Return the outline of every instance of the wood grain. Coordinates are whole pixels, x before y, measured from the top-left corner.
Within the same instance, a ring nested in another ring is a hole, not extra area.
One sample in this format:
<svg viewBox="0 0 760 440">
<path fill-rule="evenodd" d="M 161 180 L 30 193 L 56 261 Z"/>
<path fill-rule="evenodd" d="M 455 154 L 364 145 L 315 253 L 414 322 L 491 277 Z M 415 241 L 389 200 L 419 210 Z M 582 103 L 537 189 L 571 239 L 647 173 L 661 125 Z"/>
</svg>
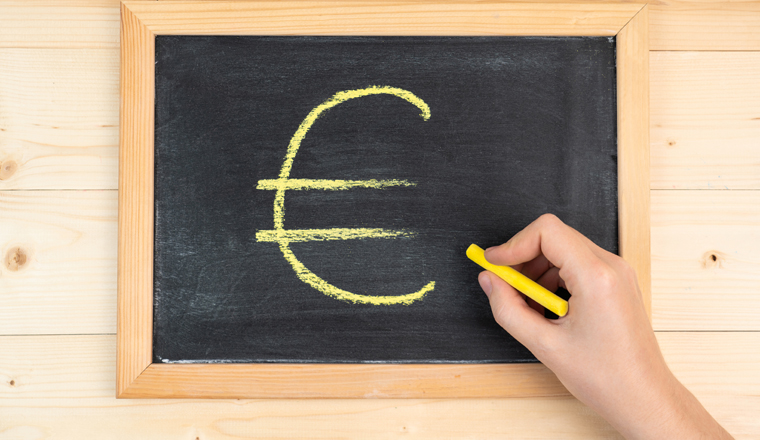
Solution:
<svg viewBox="0 0 760 440">
<path fill-rule="evenodd" d="M 117 48 L 119 44 L 119 0 L 4 0 L 0 5 L 0 47 L 99 47 Z M 688 1 L 672 0 L 650 2 L 650 44 L 652 50 L 760 50 L 760 4 L 753 0 L 724 2 L 694 0 Z M 575 0 L 559 0 L 558 3 L 579 3 Z"/>
<path fill-rule="evenodd" d="M 446 365 L 384 364 L 154 364 L 141 373 L 119 397 L 132 398 L 297 398 L 301 399 L 310 398 L 485 398 L 565 396 L 570 395 L 553 373 L 541 364 L 450 364 Z"/>
<path fill-rule="evenodd" d="M 752 0 L 742 1 L 664 0 L 651 3 L 651 50 L 708 50 L 712 51 L 721 50 L 729 51 L 744 50 L 760 50 L 760 3 Z"/>
<path fill-rule="evenodd" d="M 0 358 L 0 411 L 6 416 L 0 423 L 0 433 L 6 435 L 45 432 L 56 437 L 86 438 L 104 436 L 111 438 L 167 438 L 187 435 L 191 438 L 291 438 L 305 436 L 311 438 L 384 438 L 404 434 L 427 438 L 444 438 L 453 434 L 506 437 L 521 432 L 529 436 L 537 423 L 543 424 L 542 432 L 569 433 L 580 438 L 608 438 L 617 436 L 606 422 L 572 398 L 413 400 L 366 399 L 354 400 L 193 400 L 136 400 L 114 399 L 114 387 L 116 338 L 112 335 L 0 337 L 0 352 L 6 354 Z M 522 412 L 523 417 L 513 423 L 503 423 L 503 415 Z"/>
<path fill-rule="evenodd" d="M 116 294 L 116 229 L 117 195 L 115 191 L 0 191 L 0 256 L 4 264 L 0 268 L 0 334 L 46 334 L 111 333 L 115 332 Z"/>
<path fill-rule="evenodd" d="M 119 0 L 3 0 L 0 4 L 0 47 L 7 48 L 105 48 L 119 48 Z"/>
<path fill-rule="evenodd" d="M 140 373 L 150 365 L 152 357 L 153 232 L 154 148 L 154 102 L 155 37 L 126 7 L 122 6 L 121 85 L 119 195 L 117 295 L 117 337 L 118 343 L 117 394 L 123 393 Z"/>
<path fill-rule="evenodd" d="M 636 271 L 642 295 L 647 312 L 651 316 L 650 240 L 649 163 L 649 89 L 648 8 L 644 7 L 623 29 L 617 37 L 618 113 L 618 178 L 620 254 Z"/>
<path fill-rule="evenodd" d="M 6 49 L 0 48 L 0 171 L 0 189 L 117 189 L 118 113 L 119 92 L 118 87 L 118 49 Z"/>
<path fill-rule="evenodd" d="M 652 256 L 653 296 L 653 326 L 657 330 L 760 330 L 760 322 L 757 318 L 760 311 L 760 254 L 757 245 L 760 241 L 760 192 L 756 191 L 652 191 Z"/>
<path fill-rule="evenodd" d="M 623 3 L 616 4 L 594 3 L 520 3 L 448 1 L 424 2 L 416 1 L 388 3 L 380 1 L 345 1 L 339 2 L 288 1 L 284 2 L 252 1 L 235 4 L 230 2 L 128 1 L 123 4 L 155 34 L 306 35 L 563 35 L 614 36 L 643 5 Z"/>
<path fill-rule="evenodd" d="M 72 405 L 64 407 L 60 401 L 50 401 L 50 407 L 0 407 L 10 426 L 2 433 L 12 439 L 38 439 L 51 432 L 57 438 L 77 439 L 102 436 L 113 440 L 178 438 L 185 439 L 335 439 L 352 438 L 371 439 L 408 438 L 422 439 L 467 438 L 507 439 L 536 438 L 537 426 L 546 438 L 623 439 L 605 421 L 574 399 L 549 400 L 538 398 L 490 400 L 486 399 L 440 400 L 386 400 L 214 401 L 178 402 L 158 401 L 113 407 L 103 400 L 94 400 L 86 407 Z"/>
<path fill-rule="evenodd" d="M 35 438 L 32 434 L 43 433 L 59 438 L 182 438 L 221 439 L 245 437 L 258 438 L 290 438 L 307 436 L 311 438 L 385 438 L 409 435 L 424 439 L 457 437 L 476 438 L 621 438 L 609 426 L 589 409 L 572 398 L 403 400 L 368 399 L 354 400 L 135 400 L 113 399 L 115 366 L 115 336 L 70 336 L 0 337 L 0 410 L 5 416 L 0 423 L 0 433 L 11 438 Z M 760 428 L 755 410 L 760 403 L 760 333 L 669 333 L 658 333 L 658 339 L 671 369 L 737 439 L 754 437 Z"/>
<path fill-rule="evenodd" d="M 756 52 L 654 52 L 650 54 L 651 70 L 651 122 L 652 152 L 651 187 L 658 189 L 760 189 L 760 80 L 760 53 Z"/>
<path fill-rule="evenodd" d="M 72 335 L 38 336 L 0 336 L 0 401 L 8 402 L 9 399 L 52 400 L 67 401 L 72 404 L 93 399 L 108 399 L 113 401 L 114 388 L 116 335 Z M 0 424 L 0 433 L 7 427 Z"/>
</svg>

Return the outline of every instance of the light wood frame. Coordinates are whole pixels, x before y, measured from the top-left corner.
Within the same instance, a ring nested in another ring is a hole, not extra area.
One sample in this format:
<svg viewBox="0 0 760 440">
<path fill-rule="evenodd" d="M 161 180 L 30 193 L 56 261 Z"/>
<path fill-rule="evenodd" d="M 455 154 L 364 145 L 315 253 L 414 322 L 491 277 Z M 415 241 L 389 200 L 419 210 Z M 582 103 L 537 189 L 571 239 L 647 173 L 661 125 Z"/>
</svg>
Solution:
<svg viewBox="0 0 760 440">
<path fill-rule="evenodd" d="M 117 398 L 342 398 L 375 397 L 410 398 L 552 396 L 569 394 L 550 370 L 540 364 L 152 364 L 154 203 L 154 63 L 155 35 L 404 35 L 617 36 L 617 59 L 619 218 L 620 254 L 635 268 L 648 312 L 650 305 L 649 130 L 649 86 L 648 13 L 646 4 L 560 4 L 406 0 L 392 2 L 372 1 L 319 2 L 309 1 L 182 2 L 128 1 L 121 4 L 121 86 L 118 263 Z"/>
</svg>

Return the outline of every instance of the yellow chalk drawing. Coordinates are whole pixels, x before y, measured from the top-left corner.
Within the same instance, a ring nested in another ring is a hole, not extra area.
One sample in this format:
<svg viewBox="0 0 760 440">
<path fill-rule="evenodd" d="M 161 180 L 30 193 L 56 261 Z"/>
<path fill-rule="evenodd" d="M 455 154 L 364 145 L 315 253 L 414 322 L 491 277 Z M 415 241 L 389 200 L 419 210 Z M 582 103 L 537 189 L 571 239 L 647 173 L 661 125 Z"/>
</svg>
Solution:
<svg viewBox="0 0 760 440">
<path fill-rule="evenodd" d="M 259 181 L 256 188 L 266 190 L 296 190 L 311 189 L 334 190 L 345 190 L 358 187 L 363 188 L 373 188 L 380 189 L 393 186 L 415 186 L 414 183 L 403 180 L 328 180 L 306 179 L 265 179 Z"/>
<path fill-rule="evenodd" d="M 299 279 L 321 292 L 336 299 L 355 303 L 376 305 L 409 304 L 422 298 L 436 286 L 434 281 L 427 283 L 422 289 L 409 294 L 394 296 L 384 296 L 362 295 L 349 292 L 330 284 L 312 272 L 300 262 L 290 248 L 290 243 L 302 242 L 375 238 L 389 239 L 414 236 L 412 231 L 397 231 L 378 228 L 341 228 L 290 230 L 284 229 L 284 199 L 286 190 L 346 190 L 354 188 L 369 188 L 380 189 L 397 186 L 414 186 L 415 183 L 402 180 L 336 180 L 314 179 L 289 179 L 295 157 L 305 136 L 318 117 L 331 108 L 347 100 L 372 95 L 387 94 L 401 98 L 416 106 L 422 112 L 420 116 L 425 120 L 430 119 L 430 109 L 426 103 L 410 92 L 399 88 L 384 86 L 372 86 L 368 88 L 338 92 L 329 99 L 312 110 L 302 122 L 290 141 L 278 179 L 264 179 L 259 181 L 256 188 L 262 190 L 275 190 L 273 217 L 274 221 L 274 230 L 256 231 L 256 241 L 278 243 L 281 251 Z"/>
<path fill-rule="evenodd" d="M 409 237 L 415 234 L 407 231 L 395 231 L 378 228 L 331 228 L 329 229 L 316 229 L 294 230 L 270 231 L 258 231 L 256 235 L 256 240 L 262 242 L 277 242 L 286 241 L 290 243 L 296 242 L 317 241 L 343 240 L 367 238 L 386 238 Z"/>
</svg>

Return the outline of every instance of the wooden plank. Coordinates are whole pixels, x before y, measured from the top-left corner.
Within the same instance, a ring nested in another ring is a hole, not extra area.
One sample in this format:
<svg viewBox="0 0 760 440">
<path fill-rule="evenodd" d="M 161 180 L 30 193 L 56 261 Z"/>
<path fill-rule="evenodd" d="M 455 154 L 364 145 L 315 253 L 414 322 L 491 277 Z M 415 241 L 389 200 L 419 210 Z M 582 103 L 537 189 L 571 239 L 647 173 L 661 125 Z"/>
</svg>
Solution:
<svg viewBox="0 0 760 440">
<path fill-rule="evenodd" d="M 118 50 L 110 49 L 0 49 L 0 189 L 117 189 L 118 119 L 119 86 L 118 69 L 119 63 Z"/>
<path fill-rule="evenodd" d="M 649 83 L 648 8 L 644 7 L 623 29 L 617 36 L 618 153 L 619 219 L 620 255 L 633 267 L 636 273 L 647 313 L 651 316 L 650 208 L 649 191 L 650 148 L 649 135 Z"/>
<path fill-rule="evenodd" d="M 621 438 L 609 426 L 589 409 L 572 398 L 405 400 L 366 399 L 360 400 L 135 400 L 115 399 L 115 335 L 0 337 L 0 411 L 4 416 L 0 423 L 0 434 L 10 438 L 33 438 L 38 432 L 57 438 L 162 439 L 166 438 L 217 439 L 244 437 L 257 438 L 387 438 L 391 436 L 410 435 L 423 439 L 458 437 L 479 438 L 563 438 L 570 439 Z M 671 369 L 729 431 L 738 438 L 752 438 L 760 435 L 760 423 L 755 410 L 760 404 L 760 333 L 669 333 L 658 333 L 658 339 Z"/>
<path fill-rule="evenodd" d="M 441 0 L 434 2 L 411 1 L 390 3 L 372 0 L 331 2 L 317 2 L 306 0 L 284 2 L 252 1 L 235 4 L 222 1 L 192 2 L 168 1 L 128 1 L 123 4 L 155 34 L 170 34 L 291 35 L 295 34 L 308 35 L 563 35 L 614 36 L 644 4 L 621 3 L 532 3 L 476 2 Z"/>
<path fill-rule="evenodd" d="M 119 48 L 119 0 L 3 0 L 0 4 L 0 48 L 30 48 L 34 47 L 59 48 Z"/>
<path fill-rule="evenodd" d="M 308 433 L 308 438 L 386 438 L 390 435 L 411 434 L 423 438 L 446 438 L 453 434 L 486 437 L 532 436 L 538 423 L 542 425 L 541 431 L 555 436 L 570 435 L 575 438 L 604 438 L 617 437 L 611 427 L 599 417 L 572 398 L 413 400 L 366 399 L 356 400 L 194 400 L 135 400 L 115 399 L 115 359 L 116 337 L 111 335 L 83 336 L 28 336 L 0 337 L 0 411 L 6 416 L 0 422 L 0 433 L 46 432 L 55 437 L 89 438 L 103 436 L 116 439 L 147 439 L 183 436 L 205 438 L 235 438 L 239 436 L 252 436 L 256 438 L 296 438 Z M 522 414 L 508 423 L 504 423 L 504 414 Z"/>
<path fill-rule="evenodd" d="M 4 0 L 0 6 L 0 47 L 107 47 L 116 48 L 119 44 L 119 0 Z M 651 27 L 650 44 L 652 50 L 760 50 L 760 3 L 752 0 L 723 2 L 694 0 L 688 1 L 666 0 L 650 2 Z M 558 3 L 579 3 L 578 0 L 554 0 Z"/>
<path fill-rule="evenodd" d="M 383 439 L 408 437 L 418 439 L 475 438 L 502 439 L 531 438 L 592 439 L 623 439 L 608 424 L 589 409 L 572 398 L 552 400 L 537 398 L 518 399 L 421 400 L 332 400 L 188 401 L 140 401 L 130 406 L 114 407 L 102 400 L 94 400 L 86 407 L 62 401 L 49 401 L 50 407 L 29 407 L 27 401 L 11 401 L 25 407 L 0 405 L 8 427 L 0 434 L 12 439 L 39 439 L 50 432 L 56 439 L 107 438 L 113 440 L 160 440 L 168 438 L 197 439 L 333 439 L 340 438 Z"/>
<path fill-rule="evenodd" d="M 651 11 L 651 50 L 708 50 L 712 51 L 723 50 L 760 50 L 760 2 L 753 0 L 738 1 L 682 0 L 662 0 L 650 3 Z"/>
<path fill-rule="evenodd" d="M 654 52 L 650 54 L 651 72 L 651 187 L 657 189 L 760 189 L 760 52 Z"/>
<path fill-rule="evenodd" d="M 46 334 L 111 333 L 115 331 L 116 297 L 116 231 L 117 191 L 0 191 L 0 256 L 4 264 L 0 268 L 0 334 Z"/>
<path fill-rule="evenodd" d="M 43 336 L 0 336 L 0 401 L 31 399 L 59 400 L 63 403 L 74 406 L 83 401 L 108 398 L 113 401 L 115 381 L 115 335 L 54 335 Z M 0 425 L 0 434 L 2 434 L 3 424 L 6 420 L 1 420 Z"/>
<path fill-rule="evenodd" d="M 688 191 L 652 191 L 652 228 L 653 326 L 658 330 L 760 330 L 760 322 L 757 317 L 760 312 L 760 252 L 757 245 L 760 241 L 760 191 Z"/>
</svg>

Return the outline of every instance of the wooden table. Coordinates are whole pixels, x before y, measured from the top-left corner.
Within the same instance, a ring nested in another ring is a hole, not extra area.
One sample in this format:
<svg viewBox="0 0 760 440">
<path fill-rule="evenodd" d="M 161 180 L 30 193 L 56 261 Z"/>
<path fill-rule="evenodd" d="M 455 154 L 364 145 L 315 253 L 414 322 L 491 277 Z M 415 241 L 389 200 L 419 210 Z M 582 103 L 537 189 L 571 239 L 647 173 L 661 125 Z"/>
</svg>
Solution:
<svg viewBox="0 0 760 440">
<path fill-rule="evenodd" d="M 0 0 L 0 257 L 4 263 L 0 269 L 0 439 L 76 438 L 142 439 L 315 438 L 386 438 L 408 434 L 417 438 L 614 438 L 618 436 L 607 423 L 573 398 L 453 400 L 268 400 L 236 401 L 115 400 L 116 249 L 119 52 L 119 2 L 112 0 Z M 653 325 L 670 368 L 736 438 L 760 438 L 760 139 L 760 2 L 675 1 L 650 2 L 652 268 L 653 288 Z"/>
</svg>

